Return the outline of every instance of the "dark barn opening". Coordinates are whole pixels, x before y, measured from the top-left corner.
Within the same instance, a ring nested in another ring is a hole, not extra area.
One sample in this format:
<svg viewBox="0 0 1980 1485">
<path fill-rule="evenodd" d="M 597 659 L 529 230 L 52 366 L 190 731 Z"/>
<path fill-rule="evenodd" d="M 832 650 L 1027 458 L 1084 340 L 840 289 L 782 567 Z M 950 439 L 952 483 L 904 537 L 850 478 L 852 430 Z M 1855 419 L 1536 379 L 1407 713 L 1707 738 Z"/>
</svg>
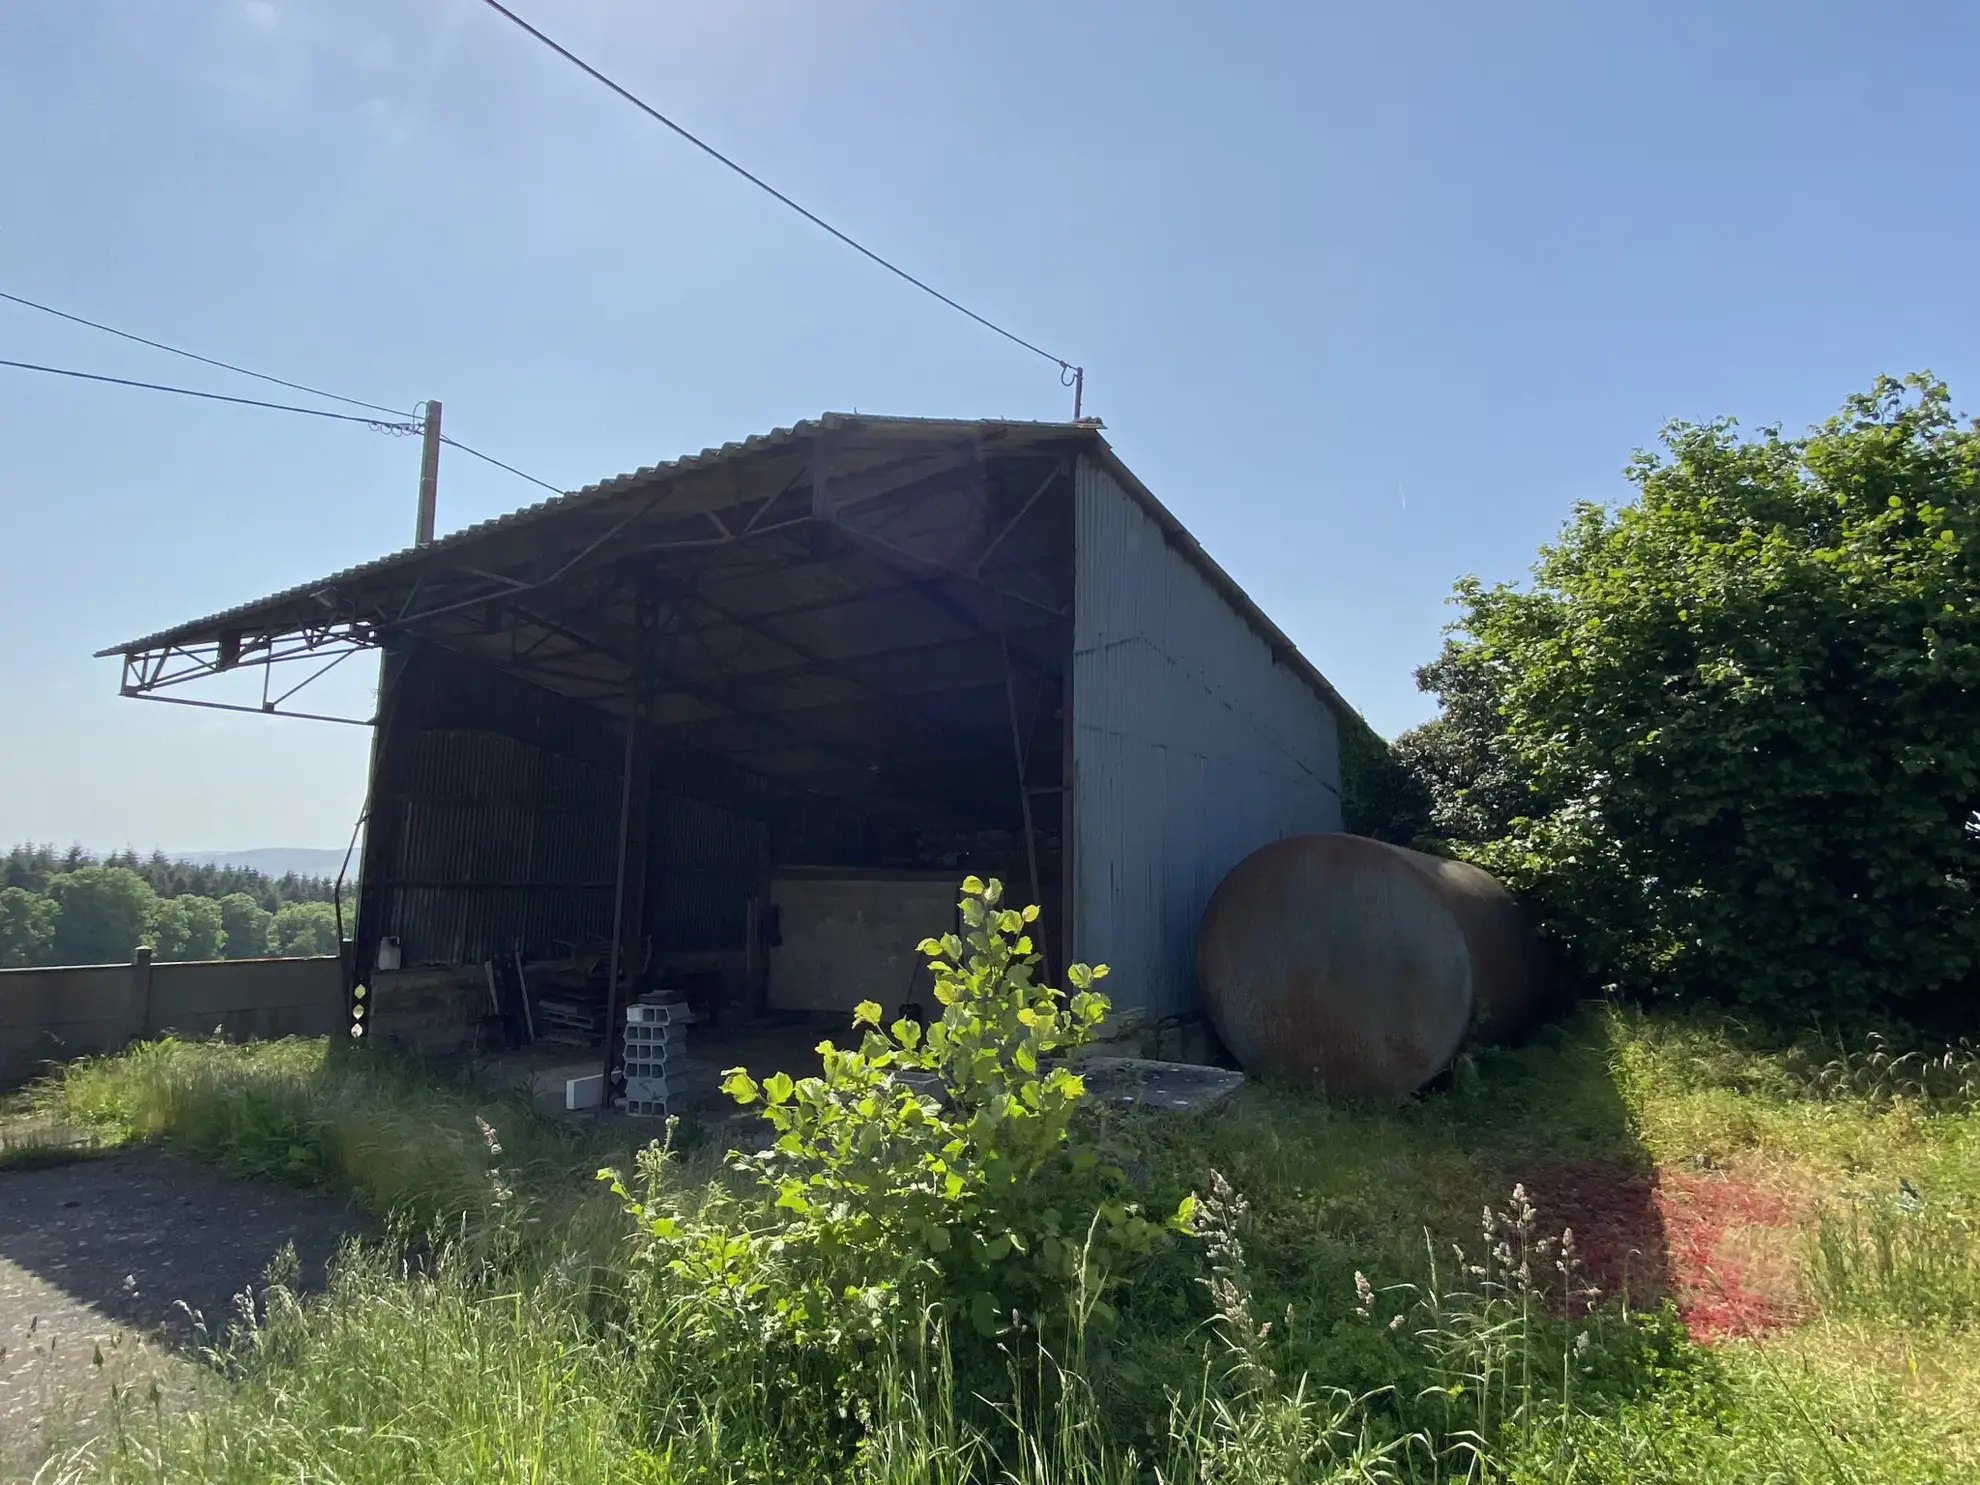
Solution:
<svg viewBox="0 0 1980 1485">
<path fill-rule="evenodd" d="M 1072 580 L 1071 461 L 1065 450 L 992 436 L 864 436 L 856 423 L 833 433 L 762 441 L 768 446 L 646 484 L 635 474 L 612 500 L 547 521 L 499 521 L 473 548 L 474 596 L 458 598 L 431 577 L 387 640 L 355 951 L 364 966 L 392 939 L 401 967 L 474 964 L 515 950 L 541 961 L 611 942 L 616 920 L 627 994 L 672 981 L 720 1017 L 779 1009 L 844 1011 L 891 978 L 908 1000 L 916 939 L 944 927 L 958 876 L 993 873 L 1045 906 L 1048 947 L 1061 917 L 1065 708 Z"/>
</svg>

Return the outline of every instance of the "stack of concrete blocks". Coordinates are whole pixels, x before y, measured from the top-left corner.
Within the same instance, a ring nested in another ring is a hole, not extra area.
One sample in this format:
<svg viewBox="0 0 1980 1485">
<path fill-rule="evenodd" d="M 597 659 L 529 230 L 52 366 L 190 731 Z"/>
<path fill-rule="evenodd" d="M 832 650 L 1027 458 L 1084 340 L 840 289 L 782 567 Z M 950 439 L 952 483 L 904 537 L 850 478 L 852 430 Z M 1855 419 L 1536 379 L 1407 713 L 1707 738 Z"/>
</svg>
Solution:
<svg viewBox="0 0 1980 1485">
<path fill-rule="evenodd" d="M 680 1099 L 679 1084 L 685 1058 L 685 1031 L 689 1013 L 685 1004 L 638 1001 L 626 1007 L 623 1108 L 629 1116 L 664 1117 Z"/>
</svg>

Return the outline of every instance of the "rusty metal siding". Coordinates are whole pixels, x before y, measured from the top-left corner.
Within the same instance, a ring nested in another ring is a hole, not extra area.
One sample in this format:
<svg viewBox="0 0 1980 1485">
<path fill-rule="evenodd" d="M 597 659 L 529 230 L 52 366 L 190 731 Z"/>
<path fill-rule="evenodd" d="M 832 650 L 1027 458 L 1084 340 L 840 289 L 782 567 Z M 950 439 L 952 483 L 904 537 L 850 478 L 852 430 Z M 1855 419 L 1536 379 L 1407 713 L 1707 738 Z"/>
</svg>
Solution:
<svg viewBox="0 0 1980 1485">
<path fill-rule="evenodd" d="M 1076 473 L 1073 691 L 1075 950 L 1080 958 L 1112 966 L 1108 987 L 1118 1004 L 1160 1017 L 1200 1011 L 1194 968 L 1196 932 L 1208 899 L 1228 871 L 1257 847 L 1293 834 L 1341 829 L 1337 724 L 1332 706 L 1210 582 L 1196 564 L 1172 546 L 1153 517 L 1096 462 L 1082 455 Z"/>
<path fill-rule="evenodd" d="M 655 796 L 649 863 L 649 909 L 656 948 L 663 952 L 739 951 L 745 947 L 747 902 L 768 895 L 769 867 L 768 829 L 765 824 L 711 802 L 661 793 Z"/>
<path fill-rule="evenodd" d="M 450 729 L 413 733 L 404 743 L 395 801 L 398 836 L 390 849 L 385 931 L 398 935 L 407 965 L 473 963 L 520 943 L 529 955 L 554 955 L 561 945 L 597 940 L 609 934 L 616 855 L 618 780 L 610 770 L 493 733 Z"/>
</svg>

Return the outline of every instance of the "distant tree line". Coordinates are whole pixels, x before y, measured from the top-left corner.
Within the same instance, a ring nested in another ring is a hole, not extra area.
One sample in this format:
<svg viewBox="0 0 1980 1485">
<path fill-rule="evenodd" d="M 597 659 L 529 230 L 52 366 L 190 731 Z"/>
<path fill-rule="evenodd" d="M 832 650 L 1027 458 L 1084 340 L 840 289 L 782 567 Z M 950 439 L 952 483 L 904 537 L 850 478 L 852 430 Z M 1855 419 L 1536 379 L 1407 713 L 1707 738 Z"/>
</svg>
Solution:
<svg viewBox="0 0 1980 1485">
<path fill-rule="evenodd" d="M 17 845 L 0 864 L 0 968 L 127 961 L 138 946 L 150 945 L 157 960 L 241 959 L 274 955 L 335 954 L 338 944 L 332 880 L 288 874 L 278 879 L 249 869 L 172 860 L 157 852 L 145 859 L 129 851 L 98 859 L 75 846 L 62 853 L 49 846 Z"/>
<path fill-rule="evenodd" d="M 0 864 L 0 888 L 14 887 L 45 894 L 51 877 L 89 866 L 121 867 L 134 871 L 161 898 L 194 895 L 216 899 L 238 893 L 252 897 L 263 909 L 272 913 L 290 902 L 332 902 L 335 884 L 333 878 L 289 873 L 277 879 L 250 868 L 175 860 L 158 851 L 144 858 L 131 849 L 99 858 L 74 845 L 59 853 L 52 845 L 17 844 Z"/>
</svg>

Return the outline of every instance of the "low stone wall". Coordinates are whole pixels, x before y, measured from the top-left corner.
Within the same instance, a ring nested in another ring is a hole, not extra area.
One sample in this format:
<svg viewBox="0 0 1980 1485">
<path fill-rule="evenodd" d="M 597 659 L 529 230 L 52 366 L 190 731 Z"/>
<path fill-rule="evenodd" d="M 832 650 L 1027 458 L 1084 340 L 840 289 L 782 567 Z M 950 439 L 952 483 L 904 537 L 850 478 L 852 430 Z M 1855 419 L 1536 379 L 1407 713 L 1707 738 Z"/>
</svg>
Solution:
<svg viewBox="0 0 1980 1485">
<path fill-rule="evenodd" d="M 117 1050 L 134 1040 L 173 1032 L 188 1036 L 220 1035 L 232 1040 L 346 1033 L 348 1021 L 342 966 L 337 956 L 153 963 L 148 949 L 140 949 L 130 964 L 0 970 L 0 1088 L 16 1086 L 61 1060 Z"/>
</svg>

